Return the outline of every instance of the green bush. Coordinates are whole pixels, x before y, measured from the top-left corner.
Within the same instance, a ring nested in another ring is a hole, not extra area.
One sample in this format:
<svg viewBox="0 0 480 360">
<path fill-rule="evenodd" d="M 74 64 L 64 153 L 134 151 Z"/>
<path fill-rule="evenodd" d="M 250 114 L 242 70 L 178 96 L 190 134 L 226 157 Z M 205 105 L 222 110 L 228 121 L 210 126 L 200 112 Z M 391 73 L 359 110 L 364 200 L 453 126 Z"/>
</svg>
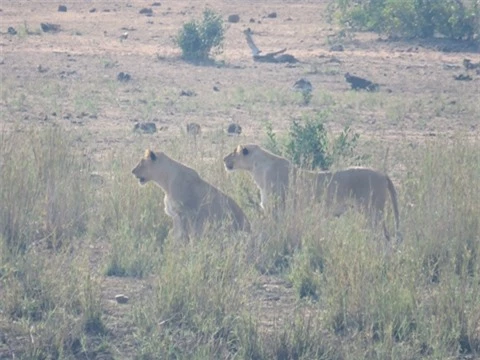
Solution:
<svg viewBox="0 0 480 360">
<path fill-rule="evenodd" d="M 361 1 L 343 0 L 332 0 L 330 6 L 331 11 L 339 16 L 342 23 L 351 25 L 354 29 L 373 31 L 394 36 L 427 38 L 434 37 L 437 33 L 450 39 L 465 40 L 474 40 L 478 41 L 480 33 L 480 9 L 478 1 L 444 0 L 365 0 Z"/>
<path fill-rule="evenodd" d="M 339 136 L 333 139 L 329 137 L 324 122 L 327 115 L 324 113 L 317 113 L 315 117 L 304 116 L 301 120 L 292 120 L 289 131 L 286 137 L 278 139 L 273 131 L 271 124 L 266 124 L 266 131 L 267 139 L 265 145 L 270 151 L 285 157 L 292 161 L 295 165 L 312 170 L 317 169 L 325 170 L 330 168 L 333 163 L 343 158 L 354 158 L 355 150 L 359 136 L 357 133 L 352 133 L 348 125 Z"/>
<path fill-rule="evenodd" d="M 203 61 L 208 60 L 212 50 L 213 49 L 221 46 L 224 39 L 225 30 L 221 16 L 216 13 L 213 10 L 207 9 L 203 11 L 203 20 L 200 22 L 193 20 L 183 25 L 183 27 L 179 32 L 176 39 L 176 42 L 182 51 L 182 57 L 186 60 Z"/>
</svg>

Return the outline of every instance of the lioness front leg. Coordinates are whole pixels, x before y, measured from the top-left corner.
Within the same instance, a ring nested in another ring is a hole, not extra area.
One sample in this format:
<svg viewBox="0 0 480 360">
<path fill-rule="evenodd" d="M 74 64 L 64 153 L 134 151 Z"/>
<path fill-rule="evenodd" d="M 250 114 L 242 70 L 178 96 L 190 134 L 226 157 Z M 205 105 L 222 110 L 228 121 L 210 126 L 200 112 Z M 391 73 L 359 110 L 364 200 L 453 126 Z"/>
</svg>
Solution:
<svg viewBox="0 0 480 360">
<path fill-rule="evenodd" d="M 188 240 L 188 234 L 186 225 L 186 221 L 180 216 L 176 215 L 172 217 L 173 223 L 173 228 L 170 230 L 169 235 L 173 235 L 175 239 L 184 241 Z"/>
</svg>

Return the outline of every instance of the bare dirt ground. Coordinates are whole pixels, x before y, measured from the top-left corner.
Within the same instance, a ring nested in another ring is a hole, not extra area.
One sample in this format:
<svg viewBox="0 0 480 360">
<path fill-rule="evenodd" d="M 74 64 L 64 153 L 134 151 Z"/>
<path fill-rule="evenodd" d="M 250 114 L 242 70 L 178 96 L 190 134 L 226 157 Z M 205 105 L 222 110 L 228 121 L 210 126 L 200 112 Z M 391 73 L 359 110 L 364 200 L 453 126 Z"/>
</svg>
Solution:
<svg viewBox="0 0 480 360">
<path fill-rule="evenodd" d="M 438 136 L 460 132 L 478 138 L 480 131 L 480 75 L 470 70 L 471 81 L 455 81 L 454 75 L 467 74 L 461 62 L 466 58 L 479 63 L 480 54 L 472 48 L 452 52 L 457 46 L 448 42 L 428 43 L 381 40 L 376 34 L 357 34 L 343 38 L 336 27 L 326 22 L 326 1 L 307 1 L 279 0 L 260 3 L 253 1 L 162 1 L 158 7 L 144 1 L 77 1 L 65 3 L 68 12 L 57 12 L 58 2 L 34 0 L 30 1 L 2 0 L 0 4 L 0 122 L 4 132 L 20 124 L 32 127 L 58 121 L 73 131 L 82 131 L 81 147 L 93 158 L 100 161 L 114 148 L 137 149 L 138 135 L 132 133 L 134 121 L 154 121 L 160 130 L 145 141 L 158 149 L 162 141 L 182 132 L 187 122 L 201 123 L 204 137 L 223 131 L 230 122 L 238 122 L 243 128 L 242 141 L 259 140 L 263 135 L 264 121 L 271 121 L 275 131 L 286 131 L 291 119 L 307 112 L 330 109 L 329 129 L 336 132 L 349 125 L 367 139 L 388 143 L 398 140 L 416 143 L 426 136 Z M 223 15 L 239 14 L 239 23 L 228 23 L 223 52 L 215 57 L 217 65 L 200 66 L 184 62 L 173 40 L 183 23 L 200 16 L 206 5 Z M 119 354 L 128 354 L 133 340 L 129 338 L 128 306 L 121 308 L 112 300 L 115 294 L 124 292 L 135 295 L 145 290 L 143 281 L 127 279 L 105 278 L 102 288 L 108 325 L 118 336 L 115 347 Z M 266 315 L 264 327 L 270 327 L 294 306 L 294 292 L 281 279 L 263 278 L 254 293 Z M 257 46 L 266 53 L 285 48 L 301 62 L 293 65 L 254 63 L 243 34 L 245 28 L 251 28 Z M 380 83 L 380 92 L 373 94 L 352 92 L 343 77 L 346 71 Z M 290 87 L 303 76 L 313 84 L 314 92 L 311 104 L 306 107 Z M 40 23 L 51 23 L 60 25 L 59 32 L 42 32 Z M 119 72 L 131 74 L 131 81 L 121 83 L 116 79 Z M 342 43 L 345 51 L 329 51 L 333 43 Z M 154 14 L 148 17 L 138 12 L 145 7 L 151 8 Z M 195 96 L 179 96 L 182 90 L 194 91 Z M 6 31 L 11 26 L 18 32 L 13 36 Z M 92 252 L 103 253 L 102 244 Z M 277 12 L 277 18 L 266 17 L 271 12 Z"/>
</svg>

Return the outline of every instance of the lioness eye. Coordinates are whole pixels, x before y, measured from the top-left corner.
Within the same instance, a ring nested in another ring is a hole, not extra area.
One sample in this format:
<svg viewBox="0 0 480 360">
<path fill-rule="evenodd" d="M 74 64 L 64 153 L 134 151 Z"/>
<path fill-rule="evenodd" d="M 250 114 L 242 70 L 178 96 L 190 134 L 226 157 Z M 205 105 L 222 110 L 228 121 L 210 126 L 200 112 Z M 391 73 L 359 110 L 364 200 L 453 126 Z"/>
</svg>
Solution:
<svg viewBox="0 0 480 360">
<path fill-rule="evenodd" d="M 243 148 L 242 150 L 242 154 L 244 155 L 248 155 L 249 152 L 247 148 Z"/>
</svg>

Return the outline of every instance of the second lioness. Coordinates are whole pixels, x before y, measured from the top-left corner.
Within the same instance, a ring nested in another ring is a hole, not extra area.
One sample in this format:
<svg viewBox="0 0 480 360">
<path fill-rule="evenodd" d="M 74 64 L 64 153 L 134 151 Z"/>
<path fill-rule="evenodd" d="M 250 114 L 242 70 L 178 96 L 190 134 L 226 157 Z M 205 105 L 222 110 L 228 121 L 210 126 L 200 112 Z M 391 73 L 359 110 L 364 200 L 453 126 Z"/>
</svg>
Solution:
<svg viewBox="0 0 480 360">
<path fill-rule="evenodd" d="M 153 180 L 165 193 L 164 201 L 166 214 L 173 219 L 173 233 L 175 237 L 185 239 L 201 236 L 208 224 L 223 223 L 231 230 L 237 230 L 250 231 L 250 224 L 243 211 L 234 200 L 201 178 L 195 170 L 172 159 L 162 152 L 156 153 L 150 150 L 146 150 L 145 155 L 132 171 L 142 185 Z"/>
<path fill-rule="evenodd" d="M 224 163 L 227 170 L 245 170 L 251 173 L 254 181 L 260 190 L 261 196 L 261 205 L 263 209 L 272 208 L 278 202 L 281 207 L 285 206 L 287 190 L 293 186 L 305 189 L 304 194 L 307 198 L 325 199 L 327 206 L 335 215 L 339 215 L 347 209 L 350 199 L 374 218 L 372 222 L 377 223 L 383 216 L 387 193 L 390 193 L 395 220 L 395 226 L 396 234 L 399 235 L 399 216 L 397 196 L 394 186 L 390 178 L 386 175 L 369 168 L 354 167 L 334 172 L 325 171 L 321 172 L 316 172 L 296 169 L 287 159 L 271 153 L 256 144 L 238 145 L 235 150 L 224 158 Z M 385 236 L 389 236 L 384 225 Z"/>
</svg>

